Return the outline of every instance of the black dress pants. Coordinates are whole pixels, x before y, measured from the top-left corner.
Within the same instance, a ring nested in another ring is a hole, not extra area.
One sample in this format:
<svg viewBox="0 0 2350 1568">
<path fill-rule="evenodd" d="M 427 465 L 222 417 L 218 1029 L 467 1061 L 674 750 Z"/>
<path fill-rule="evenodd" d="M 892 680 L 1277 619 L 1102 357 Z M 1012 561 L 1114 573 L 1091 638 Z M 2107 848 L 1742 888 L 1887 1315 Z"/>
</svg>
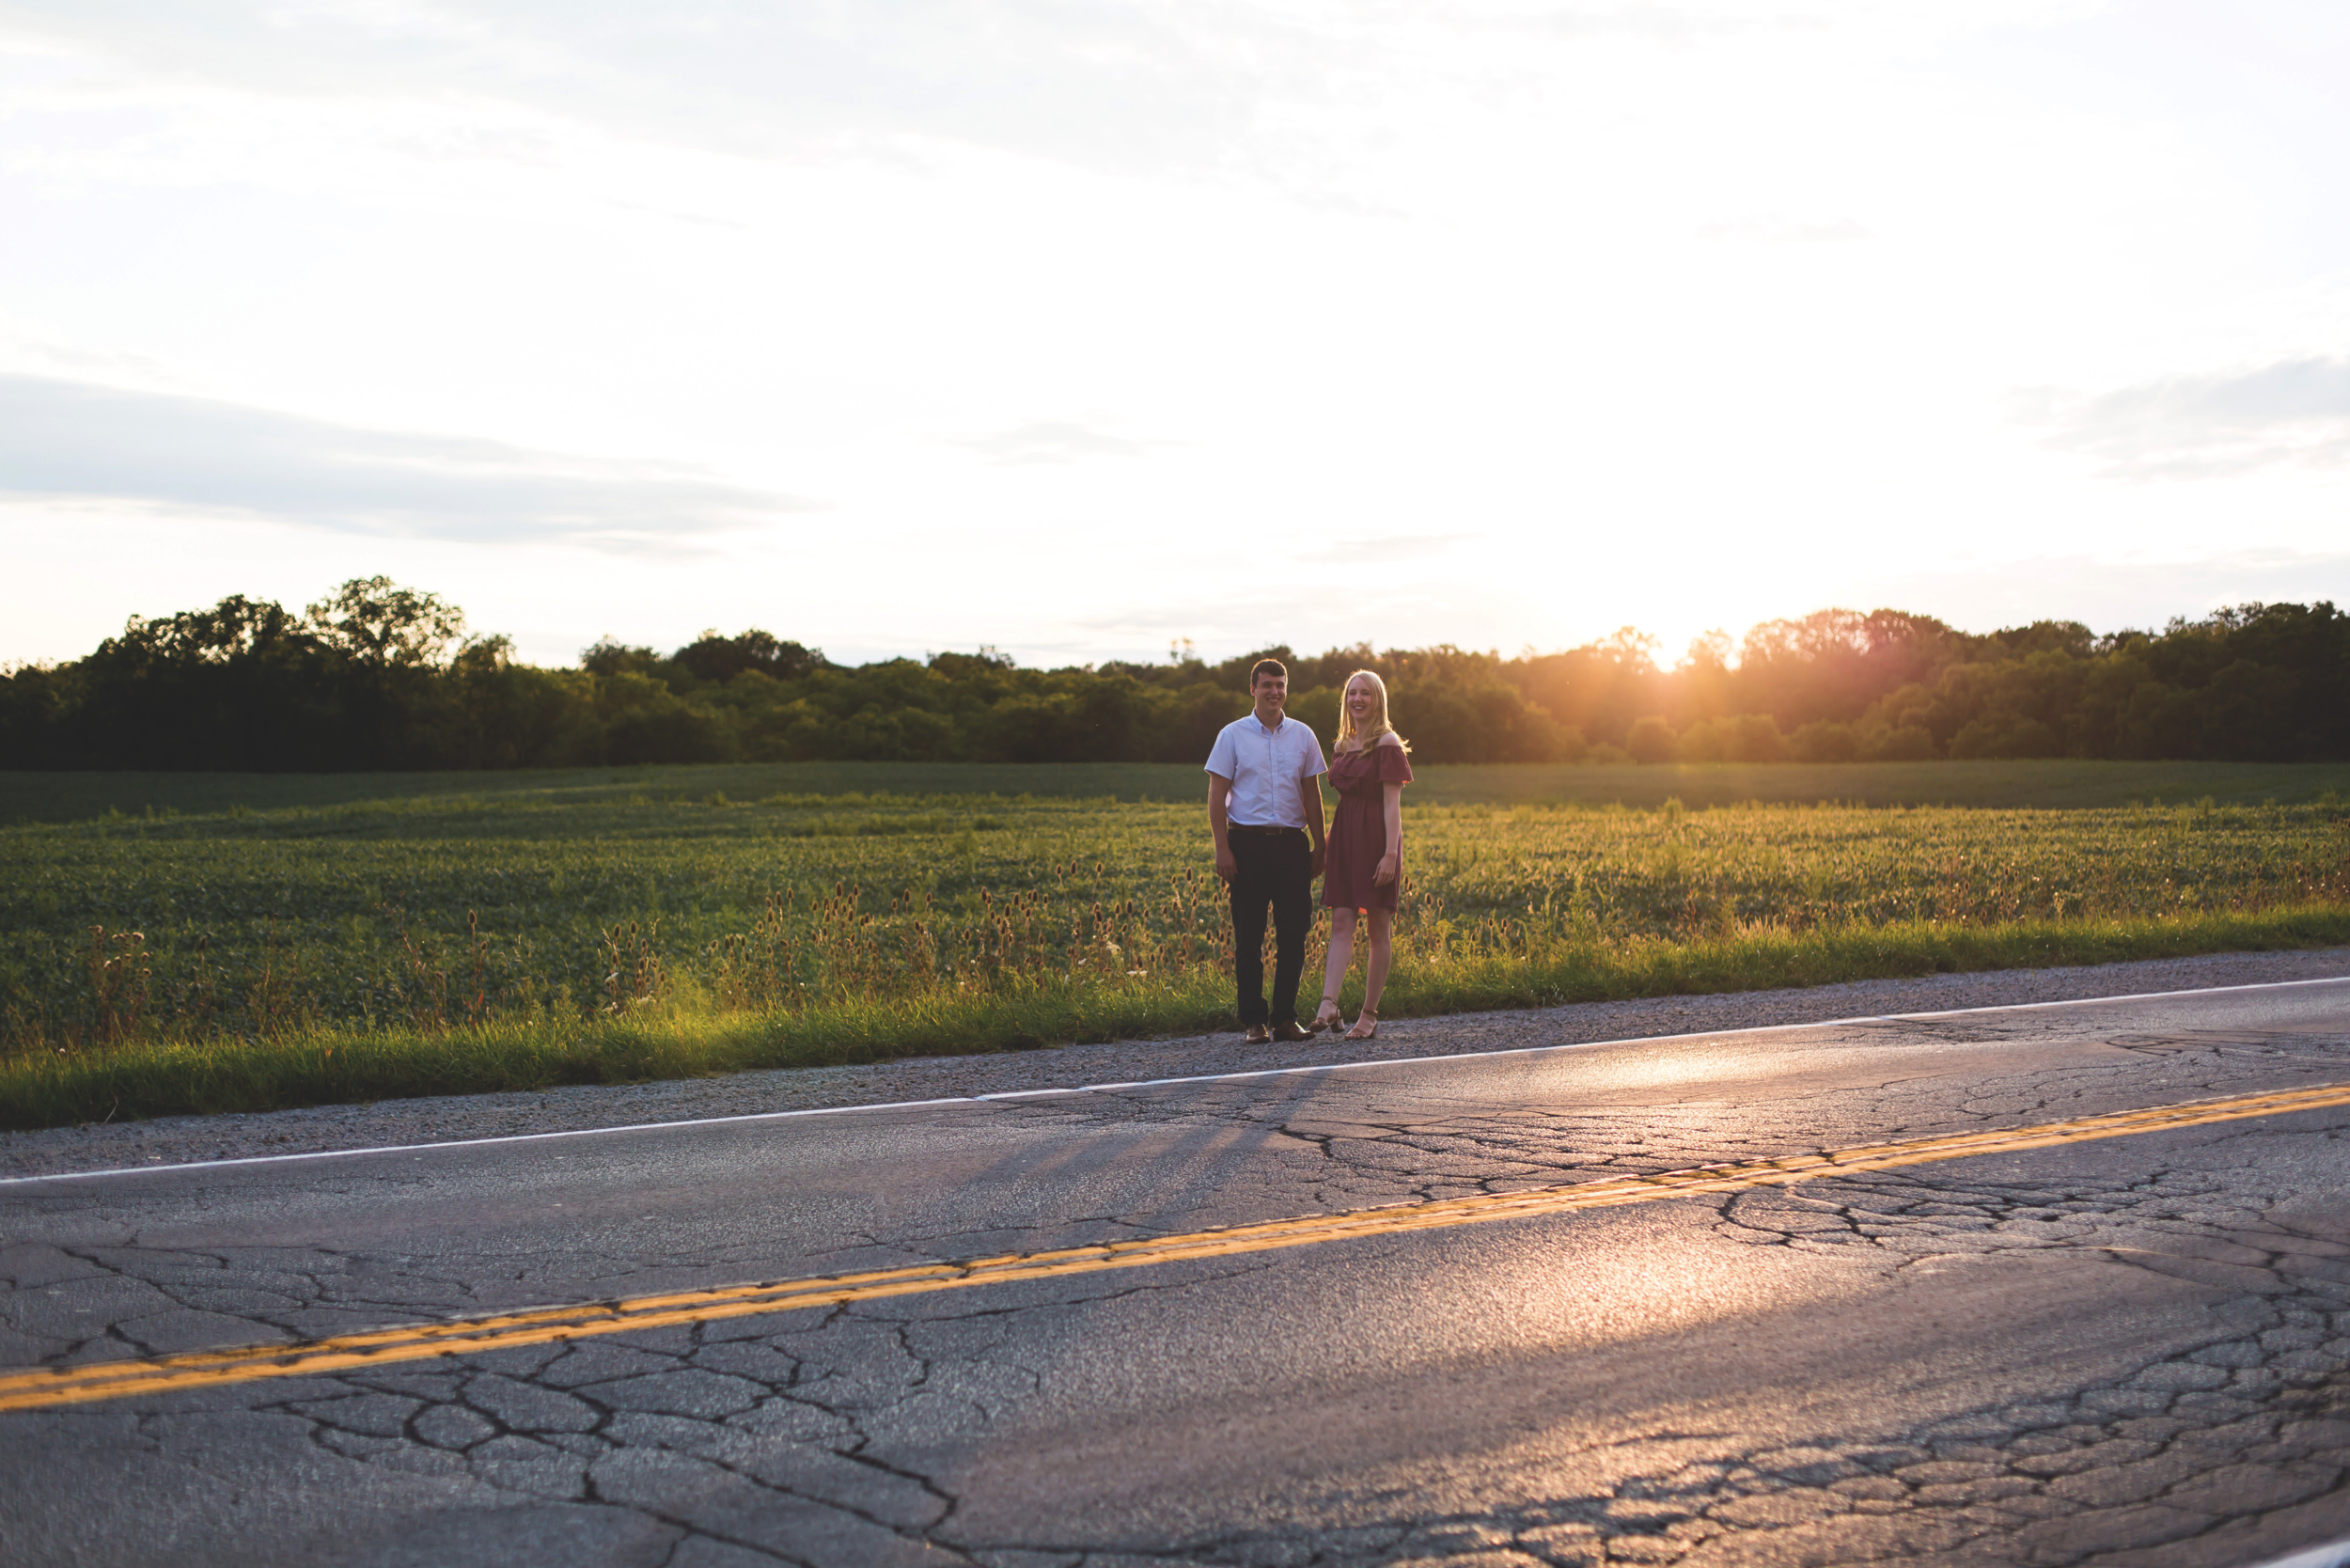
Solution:
<svg viewBox="0 0 2350 1568">
<path fill-rule="evenodd" d="M 1227 836 L 1237 868 L 1230 888 L 1238 1012 L 1244 1027 L 1295 1021 L 1297 990 L 1303 966 L 1306 933 L 1312 919 L 1311 854 L 1308 837 L 1301 829 L 1275 833 L 1232 831 Z M 1270 1009 L 1263 994 L 1262 947 L 1268 903 L 1272 910 L 1276 938 L 1276 964 Z"/>
</svg>

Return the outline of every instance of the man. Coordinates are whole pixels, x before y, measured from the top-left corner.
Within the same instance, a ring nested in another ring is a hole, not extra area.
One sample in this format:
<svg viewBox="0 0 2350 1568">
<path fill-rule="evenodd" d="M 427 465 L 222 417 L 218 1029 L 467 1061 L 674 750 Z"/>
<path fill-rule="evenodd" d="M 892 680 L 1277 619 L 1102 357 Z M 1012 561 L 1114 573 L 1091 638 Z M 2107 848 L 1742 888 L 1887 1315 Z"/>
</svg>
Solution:
<svg viewBox="0 0 2350 1568">
<path fill-rule="evenodd" d="M 1312 917 L 1312 880 L 1322 872 L 1325 852 L 1324 806 L 1319 780 L 1326 769 L 1319 742 L 1304 723 L 1285 719 L 1287 670 L 1277 659 L 1259 660 L 1251 670 L 1252 713 L 1223 728 L 1208 759 L 1209 809 L 1217 874 L 1230 886 L 1238 1009 L 1249 1043 L 1305 1040 L 1312 1034 L 1296 1021 L 1296 993 L 1303 965 L 1305 934 Z M 1262 943 L 1269 902 L 1276 929 L 1276 968 L 1270 1007 L 1263 994 Z"/>
</svg>

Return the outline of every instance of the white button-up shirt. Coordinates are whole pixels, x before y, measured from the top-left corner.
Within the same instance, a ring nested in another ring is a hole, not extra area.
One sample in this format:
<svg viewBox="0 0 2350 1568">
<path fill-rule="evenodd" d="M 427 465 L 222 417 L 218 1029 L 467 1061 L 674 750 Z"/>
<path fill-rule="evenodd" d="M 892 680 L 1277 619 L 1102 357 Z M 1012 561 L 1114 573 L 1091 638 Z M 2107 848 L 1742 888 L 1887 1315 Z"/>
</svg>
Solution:
<svg viewBox="0 0 2350 1568">
<path fill-rule="evenodd" d="M 1229 820 L 1238 825 L 1306 828 L 1306 818 L 1302 792 L 1308 781 L 1327 772 L 1318 740 L 1307 724 L 1284 717 L 1278 728 L 1266 728 L 1253 711 L 1220 730 L 1204 770 L 1230 781 Z"/>
</svg>

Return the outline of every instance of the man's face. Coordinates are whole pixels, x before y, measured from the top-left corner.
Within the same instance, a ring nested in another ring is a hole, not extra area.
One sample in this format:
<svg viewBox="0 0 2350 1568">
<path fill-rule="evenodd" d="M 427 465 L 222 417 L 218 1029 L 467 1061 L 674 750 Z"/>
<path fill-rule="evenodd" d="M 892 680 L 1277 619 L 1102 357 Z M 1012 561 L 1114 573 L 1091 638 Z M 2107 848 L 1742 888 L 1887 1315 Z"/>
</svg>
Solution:
<svg viewBox="0 0 2350 1568">
<path fill-rule="evenodd" d="M 1257 711 L 1261 714 L 1279 714 L 1283 710 L 1286 698 L 1286 677 L 1267 675 L 1257 678 L 1252 687 Z"/>
</svg>

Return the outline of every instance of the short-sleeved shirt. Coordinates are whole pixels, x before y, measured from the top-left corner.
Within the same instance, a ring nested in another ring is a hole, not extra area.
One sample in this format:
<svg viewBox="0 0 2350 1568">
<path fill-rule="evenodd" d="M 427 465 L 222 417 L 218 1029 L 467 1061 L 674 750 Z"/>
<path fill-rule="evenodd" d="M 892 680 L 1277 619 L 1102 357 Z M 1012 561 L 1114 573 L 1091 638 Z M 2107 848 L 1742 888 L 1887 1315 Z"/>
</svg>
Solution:
<svg viewBox="0 0 2350 1568">
<path fill-rule="evenodd" d="M 1220 730 L 1204 770 L 1230 781 L 1229 820 L 1237 825 L 1306 827 L 1302 790 L 1308 781 L 1327 771 L 1318 740 L 1307 724 L 1285 717 L 1275 729 L 1261 724 L 1253 711 Z"/>
</svg>

